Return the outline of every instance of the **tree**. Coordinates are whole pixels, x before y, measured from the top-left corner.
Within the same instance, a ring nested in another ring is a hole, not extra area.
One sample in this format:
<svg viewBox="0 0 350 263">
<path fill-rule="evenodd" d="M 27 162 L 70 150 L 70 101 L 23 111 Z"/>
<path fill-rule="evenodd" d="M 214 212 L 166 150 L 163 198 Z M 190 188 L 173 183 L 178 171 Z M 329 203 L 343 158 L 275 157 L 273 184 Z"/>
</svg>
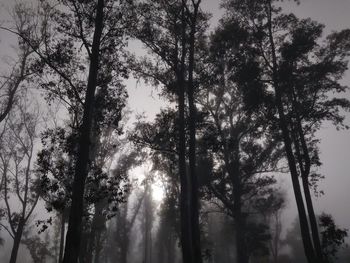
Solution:
<svg viewBox="0 0 350 263">
<path fill-rule="evenodd" d="M 278 121 L 278 128 L 281 134 L 292 180 L 299 216 L 301 229 L 305 252 L 309 262 L 322 262 L 323 258 L 317 224 L 311 197 L 310 184 L 319 177 L 315 172 L 316 167 L 320 165 L 315 134 L 323 121 L 331 121 L 339 127 L 343 127 L 343 118 L 339 110 L 340 108 L 349 109 L 349 102 L 345 99 L 332 98 L 328 96 L 329 92 L 344 92 L 347 88 L 339 84 L 338 80 L 344 74 L 347 62 L 349 31 L 346 30 L 330 35 L 324 45 L 319 45 L 317 41 L 321 35 L 323 26 L 308 19 L 297 19 L 294 15 L 281 13 L 281 8 L 276 6 L 275 1 L 254 2 L 255 1 L 226 1 L 225 4 L 234 23 L 239 24 L 250 37 L 250 41 L 241 47 L 249 49 L 256 55 L 256 61 L 262 70 L 261 81 L 266 84 L 260 90 L 256 89 L 253 93 L 270 92 L 272 86 L 273 106 L 277 111 Z M 299 175 L 301 177 L 305 196 L 306 206 L 303 201 L 301 188 L 298 179 Z M 245 26 L 240 22 L 245 21 Z"/>
<path fill-rule="evenodd" d="M 194 99 L 196 88 L 194 81 L 194 74 L 196 51 L 198 40 L 203 34 L 205 26 L 206 17 L 200 9 L 200 1 L 189 1 L 183 0 L 170 3 L 162 1 L 151 1 L 141 2 L 133 7 L 136 11 L 136 21 L 131 34 L 142 42 L 155 55 L 156 65 L 151 60 L 147 59 L 133 67 L 137 74 L 165 87 L 166 96 L 177 103 L 179 117 L 178 122 L 179 133 L 178 148 L 179 153 L 178 157 L 179 175 L 181 183 L 180 201 L 181 205 L 181 240 L 184 262 L 201 262 L 200 235 L 198 213 L 199 207 L 196 168 L 196 147 L 195 143 L 196 125 L 196 109 Z M 188 151 L 187 153 L 185 126 L 186 96 L 188 101 L 189 115 L 188 127 L 189 131 Z M 188 155 L 189 173 L 186 172 L 186 161 Z"/>
<path fill-rule="evenodd" d="M 305 263 L 307 262 L 307 258 L 305 257 L 305 253 L 303 253 L 304 248 L 303 246 L 299 222 L 298 218 L 294 218 L 296 219 L 293 221 L 292 225 L 288 230 L 285 238 L 282 243 L 288 246 L 291 250 L 290 256 L 292 262 L 298 262 Z"/>
<path fill-rule="evenodd" d="M 105 1 L 101 0 L 96 3 L 89 2 L 79 3 L 75 1 L 57 1 L 65 7 L 61 10 L 56 5 L 53 9 L 46 0 L 41 3 L 41 14 L 45 14 L 38 28 L 42 41 L 38 41 L 36 34 L 26 36 L 25 32 L 9 30 L 19 36 L 23 41 L 28 44 L 38 57 L 35 66 L 47 70 L 52 77 L 48 83 L 43 83 L 43 87 L 48 91 L 48 99 L 57 97 L 69 105 L 68 110 L 78 109 L 82 120 L 79 133 L 79 144 L 75 169 L 72 202 L 67 239 L 65 250 L 66 258 L 64 262 L 76 262 L 79 249 L 83 206 L 84 187 L 88 169 L 90 146 L 90 142 L 95 94 L 97 85 L 102 89 L 112 81 L 114 72 L 119 76 L 121 65 L 111 54 L 117 56 L 122 43 L 121 39 L 122 35 L 118 18 L 120 13 L 113 1 Z M 86 72 L 86 68 L 79 63 L 86 54 L 90 63 L 89 72 Z M 86 53 L 80 51 L 80 56 L 74 56 L 79 50 L 75 47 L 76 41 L 81 42 Z M 87 83 L 79 79 L 78 75 L 85 72 L 89 74 Z M 75 100 L 73 104 L 67 103 L 66 97 Z M 51 28 L 49 22 L 53 22 L 57 27 Z M 79 95 L 85 91 L 84 99 Z M 58 29 L 54 32 L 52 28 Z"/>
<path fill-rule="evenodd" d="M 135 205 L 131 211 L 131 216 L 128 212 L 128 202 L 121 205 L 118 211 L 116 218 L 116 230 L 113 236 L 115 240 L 116 244 L 119 249 L 118 251 L 120 252 L 117 258 L 118 258 L 121 263 L 127 263 L 130 241 L 130 237 L 131 231 L 135 224 L 136 219 L 139 214 L 142 204 L 144 196 L 142 194 L 136 201 Z"/>
<path fill-rule="evenodd" d="M 46 233 L 45 240 L 40 240 L 42 239 L 38 236 L 28 236 L 29 234 L 28 233 L 24 233 L 25 237 L 22 243 L 26 245 L 34 262 L 43 263 L 47 262 L 48 258 L 53 258 L 52 251 L 50 250 L 49 243 L 50 245 L 48 233 Z"/>
<path fill-rule="evenodd" d="M 203 121 L 199 128 L 199 143 L 200 169 L 202 176 L 202 184 L 207 185 L 208 199 L 215 198 L 221 201 L 221 209 L 235 221 L 236 251 L 239 262 L 248 262 L 249 258 L 253 253 L 249 248 L 248 240 L 249 232 L 248 225 L 252 223 L 251 213 L 253 204 L 261 198 L 266 198 L 273 192 L 272 185 L 276 182 L 271 173 L 279 171 L 278 166 L 279 161 L 282 157 L 281 150 L 281 145 L 275 133 L 266 121 L 266 117 L 271 114 L 269 109 L 263 105 L 258 105 L 258 110 L 252 108 L 250 104 L 252 98 L 247 90 L 257 88 L 262 85 L 257 79 L 261 73 L 255 64 L 252 56 L 248 51 L 242 52 L 239 48 L 241 44 L 248 40 L 247 35 L 241 29 L 222 20 L 206 47 L 203 47 L 202 54 L 203 60 L 200 65 L 201 77 L 200 91 L 197 96 L 197 100 L 201 107 Z M 259 94 L 258 100 L 263 98 L 266 94 Z M 244 65 L 241 61 L 247 61 L 248 65 Z M 245 75 L 248 71 L 250 76 Z"/>
<path fill-rule="evenodd" d="M 4 121 L 10 112 L 16 102 L 18 93 L 20 93 L 26 80 L 28 80 L 31 75 L 38 72 L 34 70 L 31 66 L 31 59 L 33 52 L 29 44 L 25 42 L 18 36 L 18 46 L 16 51 L 18 55 L 18 60 L 12 67 L 8 74 L 5 74 L 0 77 L 0 89 L 2 97 L 1 102 L 0 119 L 0 123 Z M 31 34 L 33 30 L 33 23 L 31 23 L 31 14 L 23 11 L 23 4 L 18 3 L 13 7 L 12 17 L 14 21 L 14 27 L 17 32 L 22 32 L 27 35 Z M 5 30 L 7 29 L 0 25 L 0 29 Z"/>
<path fill-rule="evenodd" d="M 285 207 L 285 198 L 283 192 L 276 191 L 266 198 L 262 198 L 258 199 L 258 201 L 255 205 L 256 209 L 262 214 L 266 225 L 270 227 L 271 238 L 269 241 L 269 253 L 272 258 L 273 262 L 275 263 L 279 262 L 280 251 L 281 241 L 282 225 L 281 218 L 281 213 Z"/>
<path fill-rule="evenodd" d="M 18 251 L 24 230 L 38 202 L 40 195 L 40 182 L 33 170 L 34 147 L 38 134 L 39 114 L 38 109 L 34 106 L 30 105 L 24 99 L 17 107 L 17 111 L 10 114 L 6 120 L 4 129 L 1 138 L 1 152 L 0 156 L 2 177 L 4 182 L 2 193 L 4 198 L 5 208 L 8 227 L 2 223 L 2 225 L 13 239 L 13 245 L 11 253 L 10 263 L 15 263 L 17 258 Z M 18 209 L 13 207 L 12 202 L 18 202 Z"/>
<path fill-rule="evenodd" d="M 320 231 L 322 243 L 321 242 L 324 258 L 329 262 L 334 262 L 333 260 L 337 259 L 337 254 L 342 245 L 345 243 L 345 239 L 348 234 L 348 229 L 341 229 L 335 225 L 335 223 L 331 215 L 323 213 L 319 216 L 320 226 Z"/>
<path fill-rule="evenodd" d="M 141 216 L 141 222 L 140 226 L 143 237 L 143 258 L 142 262 L 147 263 L 153 262 L 152 255 L 153 257 L 153 248 L 152 250 L 153 245 L 152 232 L 154 217 L 154 209 L 152 201 L 152 190 L 150 185 L 149 178 L 146 178 L 144 182 L 143 181 L 144 187 L 143 202 L 143 206 L 140 214 Z"/>
</svg>

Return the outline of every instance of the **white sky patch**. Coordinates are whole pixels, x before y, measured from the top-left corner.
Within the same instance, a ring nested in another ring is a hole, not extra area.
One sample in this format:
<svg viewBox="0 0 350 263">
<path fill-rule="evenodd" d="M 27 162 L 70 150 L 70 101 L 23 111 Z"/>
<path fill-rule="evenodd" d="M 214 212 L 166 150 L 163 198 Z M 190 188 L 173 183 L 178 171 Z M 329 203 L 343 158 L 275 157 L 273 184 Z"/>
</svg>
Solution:
<svg viewBox="0 0 350 263">
<path fill-rule="evenodd" d="M 137 182 L 138 186 L 143 187 L 143 182 L 147 177 L 151 180 L 150 181 L 152 192 L 152 197 L 154 202 L 159 203 L 164 199 L 165 193 L 164 187 L 162 183 L 155 173 L 151 171 L 151 165 L 150 163 L 146 163 L 144 164 L 136 167 L 130 171 L 130 176 L 131 180 L 137 180 Z"/>
<path fill-rule="evenodd" d="M 161 202 L 163 199 L 165 195 L 165 193 L 163 185 L 156 181 L 152 183 L 152 194 L 153 200 L 157 202 Z"/>
</svg>

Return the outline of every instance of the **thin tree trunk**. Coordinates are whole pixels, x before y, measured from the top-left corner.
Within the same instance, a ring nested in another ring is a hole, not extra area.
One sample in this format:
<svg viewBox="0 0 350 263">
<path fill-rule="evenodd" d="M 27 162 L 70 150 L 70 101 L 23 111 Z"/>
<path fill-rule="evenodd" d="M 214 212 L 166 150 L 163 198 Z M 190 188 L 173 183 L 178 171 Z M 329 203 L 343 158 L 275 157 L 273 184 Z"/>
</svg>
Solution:
<svg viewBox="0 0 350 263">
<path fill-rule="evenodd" d="M 296 165 L 296 161 L 293 152 L 292 147 L 292 143 L 290 138 L 290 134 L 285 117 L 283 103 L 279 85 L 278 80 L 276 50 L 272 30 L 272 16 L 271 12 L 272 9 L 271 2 L 268 2 L 268 19 L 269 41 L 270 41 L 272 58 L 273 82 L 275 90 L 275 94 L 276 104 L 279 116 L 280 130 L 281 128 L 286 153 L 292 181 L 293 186 L 294 194 L 296 201 L 299 216 L 299 220 L 301 232 L 302 239 L 304 247 L 304 251 L 307 259 L 309 263 L 316 263 L 315 251 L 313 245 L 311 241 L 308 222 L 305 208 L 300 187 Z"/>
<path fill-rule="evenodd" d="M 11 253 L 11 255 L 9 263 L 16 263 L 17 259 L 18 252 L 22 236 L 24 227 L 24 223 L 20 222 L 18 226 L 17 230 L 14 237 L 14 241 Z M 22 218 L 21 221 L 23 221 Z"/>
<path fill-rule="evenodd" d="M 297 108 L 296 95 L 293 91 L 293 105 L 296 116 L 298 134 L 299 134 L 300 141 L 303 153 L 302 156 L 299 151 L 300 158 L 304 160 L 305 165 L 303 166 L 302 162 L 300 163 L 302 174 L 301 174 L 304 192 L 304 194 L 310 223 L 313 242 L 315 249 L 316 254 L 318 258 L 319 262 L 323 262 L 323 256 L 318 228 L 317 221 L 315 213 L 311 196 L 309 182 L 309 178 L 311 166 L 311 162 L 309 152 L 305 138 L 302 125 L 298 107 Z"/>
<path fill-rule="evenodd" d="M 125 240 L 125 243 L 122 244 L 121 255 L 120 254 L 121 261 L 119 262 L 123 263 L 127 263 L 128 248 L 129 242 L 128 240 Z"/>
<path fill-rule="evenodd" d="M 93 256 L 95 250 L 95 259 L 96 257 L 97 248 L 98 242 L 98 234 L 100 227 L 101 229 L 100 222 L 102 211 L 103 201 L 99 202 L 94 204 L 95 208 L 94 216 L 93 216 L 91 229 L 87 242 L 87 250 L 86 263 L 92 263 L 93 261 Z"/>
<path fill-rule="evenodd" d="M 305 199 L 310 222 L 311 230 L 313 241 L 318 259 L 318 262 L 323 262 L 323 257 L 320 239 L 318 231 L 318 227 L 316 217 L 314 210 L 310 191 L 308 177 L 302 177 L 303 186 Z"/>
<path fill-rule="evenodd" d="M 16 93 L 22 82 L 23 80 L 24 82 L 27 67 L 26 66 L 28 57 L 30 54 L 29 48 L 26 48 L 23 52 L 20 64 L 19 74 L 18 76 L 14 75 L 15 80 L 13 83 L 9 82 L 9 85 L 12 86 L 9 90 L 8 95 L 8 99 L 3 110 L 4 111 L 0 113 L 0 123 L 7 117 L 11 110 L 15 101 L 15 97 Z"/>
<path fill-rule="evenodd" d="M 278 88 L 275 83 L 276 95 L 276 99 L 279 116 L 280 124 L 280 129 L 281 127 L 283 137 L 286 154 L 291 176 L 293 187 L 295 197 L 299 216 L 299 220 L 304 248 L 305 254 L 309 262 L 315 262 L 315 255 L 313 246 L 311 241 L 308 222 L 304 205 L 300 186 L 298 177 L 298 173 L 296 167 L 296 162 L 293 153 L 291 145 L 291 140 L 289 136 L 288 128 L 286 122 L 281 99 Z"/>
<path fill-rule="evenodd" d="M 101 231 L 99 230 L 98 232 L 97 230 L 96 239 L 95 252 L 94 263 L 99 263 L 100 255 L 102 249 L 101 242 Z"/>
<path fill-rule="evenodd" d="M 61 215 L 61 223 L 60 236 L 60 240 L 59 257 L 59 261 L 57 262 L 62 263 L 64 247 L 64 242 L 65 226 L 65 211 L 63 211 Z"/>
<path fill-rule="evenodd" d="M 68 229 L 66 239 L 65 253 L 63 261 L 65 263 L 76 263 L 78 259 L 80 248 L 80 244 L 82 225 L 84 194 L 85 181 L 88 173 L 88 168 L 90 149 L 90 137 L 92 124 L 95 92 L 97 83 L 97 79 L 99 64 L 99 52 L 103 26 L 103 16 L 104 0 L 98 0 L 96 11 L 95 29 L 92 46 L 92 52 L 89 70 L 89 74 L 87 87 L 84 106 L 83 121 L 80 133 L 79 144 L 73 187 L 72 203 L 69 218 Z"/>
<path fill-rule="evenodd" d="M 94 224 L 94 217 L 92 224 L 91 230 L 88 236 L 87 241 L 87 249 L 86 254 L 87 252 L 86 259 L 86 263 L 92 263 L 93 259 L 93 253 L 95 246 L 95 236 L 96 228 Z"/>
</svg>

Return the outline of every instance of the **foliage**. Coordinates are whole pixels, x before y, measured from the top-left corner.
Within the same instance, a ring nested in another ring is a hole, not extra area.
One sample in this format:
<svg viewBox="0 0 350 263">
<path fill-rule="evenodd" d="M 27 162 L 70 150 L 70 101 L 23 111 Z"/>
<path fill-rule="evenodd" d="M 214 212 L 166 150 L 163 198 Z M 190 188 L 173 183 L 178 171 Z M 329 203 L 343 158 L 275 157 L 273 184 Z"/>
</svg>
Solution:
<svg viewBox="0 0 350 263">
<path fill-rule="evenodd" d="M 341 229 L 335 225 L 335 223 L 332 216 L 324 213 L 319 216 L 320 225 L 320 229 L 322 241 L 322 246 L 323 252 L 329 263 L 330 262 L 336 262 L 333 260 L 336 260 L 339 249 L 343 246 L 345 242 L 345 239 L 348 235 L 348 230 L 346 229 Z"/>
</svg>

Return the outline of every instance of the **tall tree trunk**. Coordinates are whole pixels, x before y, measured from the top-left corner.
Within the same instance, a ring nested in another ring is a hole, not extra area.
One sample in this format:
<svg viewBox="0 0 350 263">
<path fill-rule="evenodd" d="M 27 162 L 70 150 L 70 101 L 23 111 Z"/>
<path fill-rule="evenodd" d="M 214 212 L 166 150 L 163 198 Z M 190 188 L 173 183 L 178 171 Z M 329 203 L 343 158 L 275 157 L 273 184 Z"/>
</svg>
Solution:
<svg viewBox="0 0 350 263">
<path fill-rule="evenodd" d="M 234 198 L 233 211 L 235 224 L 236 242 L 236 249 L 237 261 L 240 263 L 249 263 L 249 256 L 247 247 L 246 236 L 246 218 L 242 210 L 242 187 L 240 175 L 240 155 L 239 150 L 240 152 L 239 142 L 237 141 L 234 145 L 233 149 L 234 153 L 234 159 L 230 167 L 230 174 L 233 186 L 233 192 Z"/>
<path fill-rule="evenodd" d="M 145 187 L 144 210 L 144 259 L 143 263 L 151 263 L 152 261 L 152 218 L 153 214 L 150 187 L 148 183 L 148 181 Z"/>
<path fill-rule="evenodd" d="M 174 238 L 170 233 L 170 235 L 167 240 L 166 249 L 167 261 L 168 263 L 172 263 L 175 262 L 175 251 Z M 159 263 L 161 263 L 160 261 Z"/>
<path fill-rule="evenodd" d="M 249 263 L 249 258 L 246 241 L 246 237 L 245 239 L 246 233 L 245 220 L 242 213 L 237 210 L 236 213 L 235 217 L 236 239 L 236 248 L 237 262 L 242 263 Z"/>
<path fill-rule="evenodd" d="M 65 211 L 63 211 L 61 215 L 61 222 L 60 235 L 60 239 L 59 256 L 59 261 L 57 262 L 62 263 L 64 247 L 64 242 L 65 226 Z"/>
<path fill-rule="evenodd" d="M 309 185 L 308 177 L 302 177 L 303 186 L 305 199 L 310 222 L 311 230 L 313 241 L 315 247 L 316 253 L 318 260 L 319 263 L 323 262 L 323 256 L 320 239 L 318 229 L 317 221 L 313 206 L 310 190 Z"/>
<path fill-rule="evenodd" d="M 194 67 L 195 39 L 197 16 L 200 0 L 194 7 L 191 26 L 189 54 L 188 83 L 187 91 L 188 95 L 189 113 L 189 131 L 190 135 L 189 142 L 189 160 L 191 187 L 191 219 L 193 244 L 193 248 L 194 262 L 198 263 L 202 263 L 201 249 L 200 238 L 199 215 L 198 183 L 196 171 L 196 108 L 194 98 L 195 90 L 195 86 L 193 80 Z"/>
<path fill-rule="evenodd" d="M 288 164 L 290 171 L 293 186 L 294 194 L 296 201 L 299 216 L 299 220 L 304 250 L 307 259 L 309 263 L 316 263 L 315 251 L 310 237 L 309 227 L 304 203 L 298 177 L 298 173 L 296 165 L 296 161 L 293 153 L 292 146 L 292 142 L 290 136 L 290 132 L 288 128 L 287 122 L 285 117 L 281 91 L 279 86 L 278 79 L 276 50 L 272 30 L 272 8 L 271 3 L 272 2 L 268 1 L 268 21 L 269 39 L 271 48 L 272 62 L 272 75 L 273 83 L 275 91 L 275 96 L 276 104 L 279 116 L 279 122 L 282 133 Z"/>
<path fill-rule="evenodd" d="M 303 129 L 302 125 L 302 121 L 299 113 L 299 109 L 297 105 L 296 96 L 295 92 L 293 90 L 293 106 L 296 116 L 297 128 L 303 153 L 302 155 L 299 150 L 299 155 L 301 160 L 300 165 L 301 174 L 306 204 L 311 228 L 312 238 L 315 249 L 316 254 L 318 258 L 319 262 L 323 262 L 323 256 L 318 228 L 317 221 L 314 209 L 311 195 L 310 191 L 309 178 L 311 167 L 311 163 L 310 156 Z M 303 159 L 304 161 L 304 166 L 303 163 Z M 295 143 L 299 143 L 298 141 Z"/>
<path fill-rule="evenodd" d="M 128 248 L 129 242 L 128 240 L 124 240 L 126 241 L 121 245 L 120 258 L 120 263 L 127 263 Z"/>
<path fill-rule="evenodd" d="M 186 170 L 186 141 L 185 118 L 185 72 L 186 50 L 186 26 L 185 7 L 186 1 L 182 0 L 182 4 L 181 17 L 182 23 L 181 46 L 182 47 L 181 54 L 181 59 L 179 72 L 177 72 L 178 90 L 178 102 L 179 122 L 178 120 L 179 128 L 179 161 L 180 189 L 180 210 L 181 232 L 181 242 L 183 263 L 194 263 L 192 232 L 191 228 L 191 207 L 190 182 Z"/>
<path fill-rule="evenodd" d="M 286 154 L 291 176 L 293 186 L 294 194 L 296 201 L 299 217 L 299 221 L 301 230 L 301 234 L 303 242 L 305 254 L 309 262 L 315 262 L 315 254 L 313 246 L 311 241 L 308 222 L 305 208 L 302 196 L 302 194 L 299 182 L 295 159 L 293 154 L 289 132 L 286 122 L 281 99 L 281 95 L 279 93 L 279 89 L 275 83 L 276 95 L 276 100 L 279 116 L 280 127 L 282 131 L 283 140 Z"/>
<path fill-rule="evenodd" d="M 86 259 L 86 263 L 92 263 L 93 259 L 93 254 L 95 247 L 95 238 L 96 228 L 94 224 L 95 216 L 94 214 L 94 216 L 90 233 L 89 234 L 87 237 L 87 242 Z"/>
<path fill-rule="evenodd" d="M 101 239 L 102 231 L 100 230 L 98 230 L 96 234 L 95 252 L 94 263 L 99 263 L 100 259 L 101 249 L 102 251 Z"/>
<path fill-rule="evenodd" d="M 88 248 L 88 242 L 90 233 L 85 231 L 83 229 L 80 237 L 81 241 L 79 254 L 78 257 L 78 261 L 79 263 L 82 262 L 86 263 L 87 262 L 88 252 L 87 254 Z M 84 227 L 85 223 L 85 222 L 83 222 L 82 224 Z"/>
<path fill-rule="evenodd" d="M 82 225 L 84 194 L 85 181 L 88 173 L 88 169 L 90 148 L 90 137 L 92 124 L 94 103 L 95 94 L 99 64 L 100 43 L 103 29 L 103 16 L 104 0 L 98 0 L 96 11 L 95 28 L 93 39 L 91 59 L 90 63 L 88 81 L 85 99 L 82 126 L 80 131 L 79 146 L 73 186 L 72 204 L 70 211 L 64 258 L 63 263 L 76 263 L 79 255 Z"/>
<path fill-rule="evenodd" d="M 99 202 L 94 204 L 95 208 L 94 217 L 93 215 L 91 230 L 88 239 L 88 243 L 87 254 L 86 259 L 87 257 L 86 263 L 92 263 L 93 261 L 93 257 L 95 251 L 95 260 L 96 258 L 97 248 L 100 244 L 99 243 L 98 237 L 100 232 L 103 227 L 102 225 L 101 227 L 101 221 L 103 221 L 102 214 L 104 199 Z"/>
<path fill-rule="evenodd" d="M 22 236 L 24 227 L 23 219 L 21 219 L 21 221 L 18 226 L 14 237 L 14 241 L 11 253 L 11 255 L 9 263 L 16 263 L 17 259 L 18 252 Z"/>
</svg>

